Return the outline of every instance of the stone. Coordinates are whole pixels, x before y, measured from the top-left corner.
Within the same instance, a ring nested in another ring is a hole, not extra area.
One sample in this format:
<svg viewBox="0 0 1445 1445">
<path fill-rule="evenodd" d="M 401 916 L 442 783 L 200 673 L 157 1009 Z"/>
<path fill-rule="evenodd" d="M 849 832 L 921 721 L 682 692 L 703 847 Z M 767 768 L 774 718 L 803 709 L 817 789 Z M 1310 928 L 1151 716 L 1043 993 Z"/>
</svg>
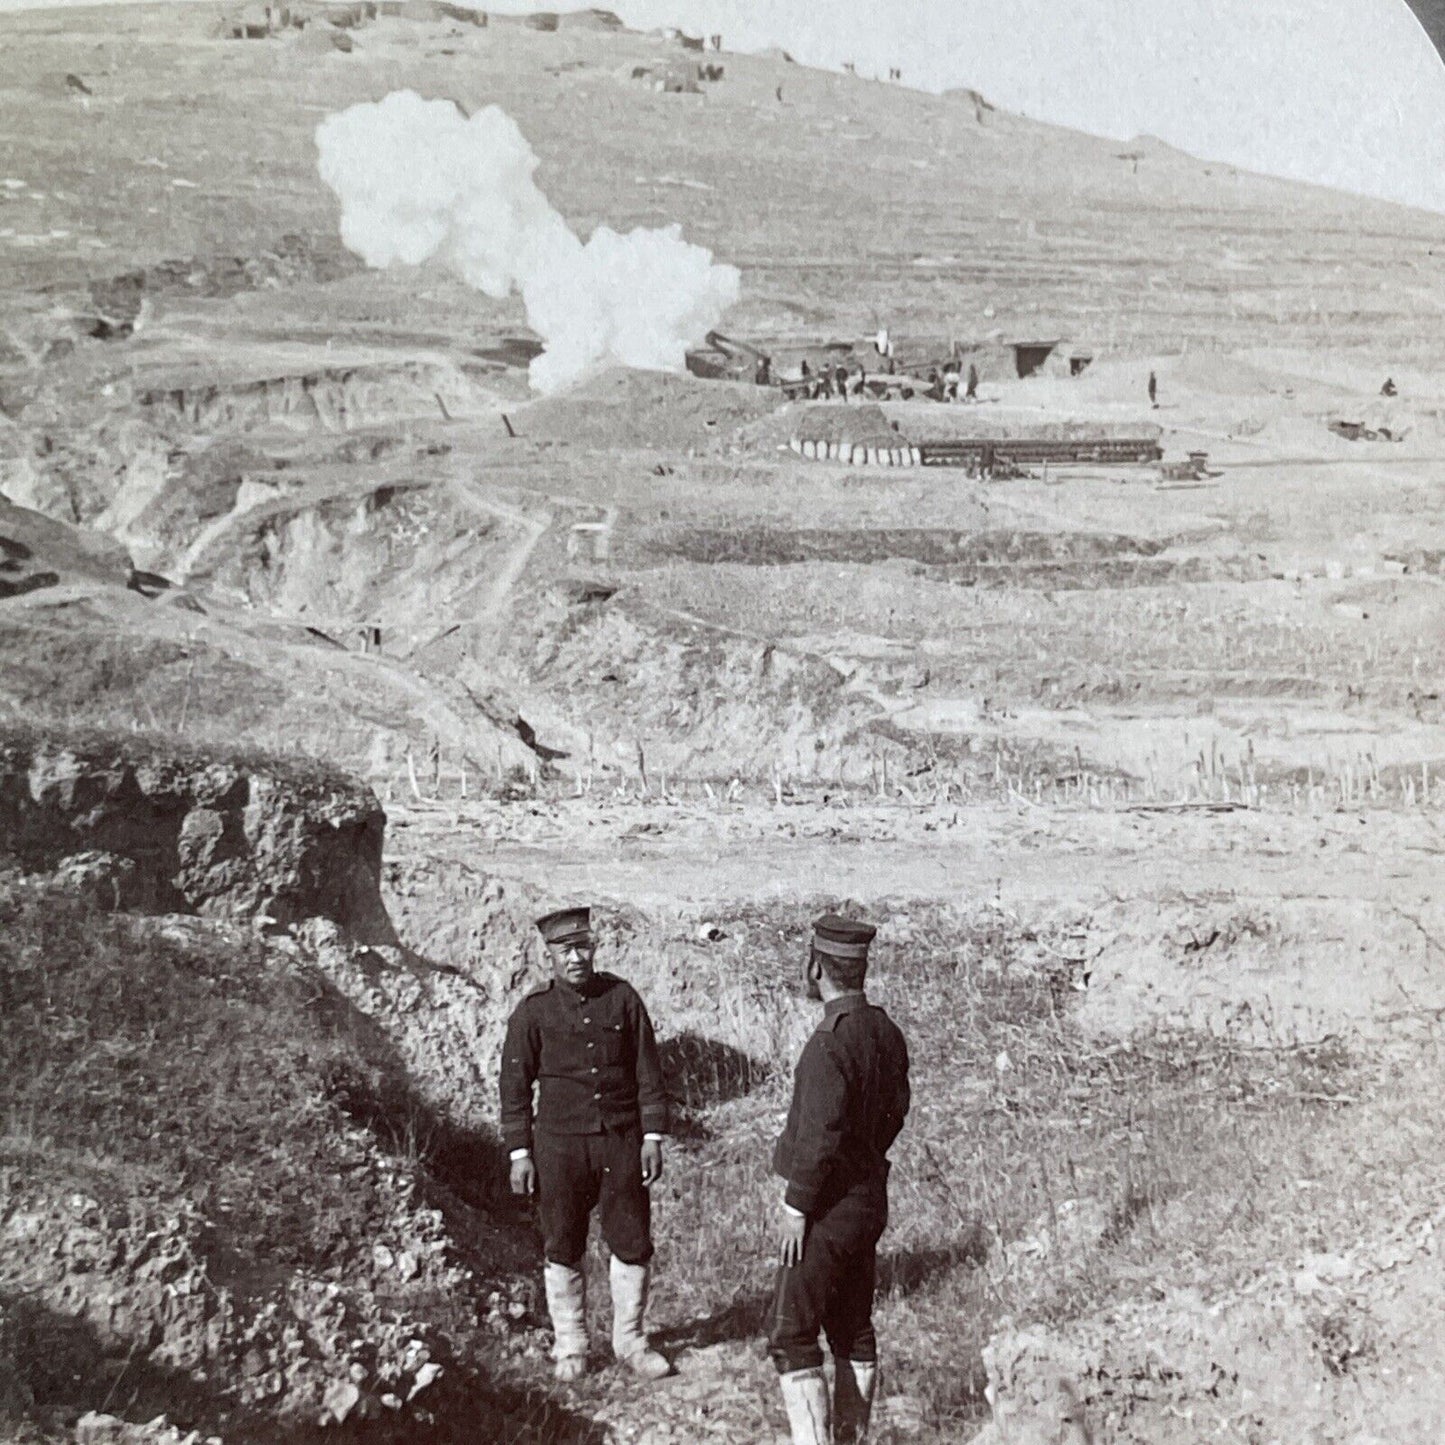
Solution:
<svg viewBox="0 0 1445 1445">
<path fill-rule="evenodd" d="M 415 1398 L 415 1396 L 435 1382 L 443 1372 L 443 1367 L 434 1362 L 429 1361 L 419 1367 L 407 1396 L 408 1400 Z"/>
<path fill-rule="evenodd" d="M 349 1380 L 335 1380 L 329 1384 L 323 1395 L 320 1424 L 343 1424 L 360 1403 L 362 1392 L 356 1384 Z"/>
</svg>

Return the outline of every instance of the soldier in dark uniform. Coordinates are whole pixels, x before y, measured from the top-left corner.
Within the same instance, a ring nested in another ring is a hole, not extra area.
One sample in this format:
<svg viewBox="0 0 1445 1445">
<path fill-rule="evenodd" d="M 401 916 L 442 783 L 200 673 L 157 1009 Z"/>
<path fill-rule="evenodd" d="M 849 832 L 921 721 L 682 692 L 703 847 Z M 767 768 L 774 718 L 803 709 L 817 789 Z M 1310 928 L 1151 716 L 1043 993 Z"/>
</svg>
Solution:
<svg viewBox="0 0 1445 1445">
<path fill-rule="evenodd" d="M 787 1180 L 779 1228 L 779 1263 L 769 1336 L 769 1350 L 780 1377 L 794 1445 L 851 1445 L 865 1437 L 876 1384 L 877 1346 L 871 1318 L 877 1243 L 887 1223 L 887 1152 L 903 1126 L 909 1105 L 908 1052 L 902 1033 L 883 1010 L 869 1003 L 864 992 L 869 944 L 877 931 L 870 925 L 828 914 L 815 923 L 806 976 L 810 995 L 823 1001 L 823 1019 L 805 1046 L 797 1066 L 789 1115 L 773 1156 L 774 1171 Z M 818 1334 L 826 1333 L 836 1368 L 829 1437 L 829 1404 Z"/>
<path fill-rule="evenodd" d="M 662 1138 L 667 1127 L 667 1101 L 651 1021 L 637 992 L 618 976 L 594 971 L 595 942 L 587 907 L 554 912 L 538 919 L 555 977 L 523 1000 L 508 1022 L 500 1078 L 502 1134 L 511 1159 L 512 1192 L 536 1195 L 544 1240 L 546 1297 L 555 1335 L 555 1374 L 560 1381 L 576 1381 L 588 1368 L 583 1257 L 593 1209 L 609 1251 L 614 1354 L 644 1378 L 655 1379 L 671 1372 L 667 1359 L 650 1349 L 643 1328 L 652 1247 L 649 1188 L 662 1174 Z"/>
</svg>

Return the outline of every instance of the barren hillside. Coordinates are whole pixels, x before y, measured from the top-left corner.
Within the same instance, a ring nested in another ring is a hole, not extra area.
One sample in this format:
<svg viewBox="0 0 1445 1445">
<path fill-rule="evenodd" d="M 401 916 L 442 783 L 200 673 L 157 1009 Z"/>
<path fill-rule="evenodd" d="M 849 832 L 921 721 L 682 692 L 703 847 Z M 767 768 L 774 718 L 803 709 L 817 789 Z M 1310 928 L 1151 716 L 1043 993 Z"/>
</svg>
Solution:
<svg viewBox="0 0 1445 1445">
<path fill-rule="evenodd" d="M 117 1416 L 110 1438 L 270 1439 L 342 1417 L 356 1438 L 463 1439 L 478 1417 L 511 1440 L 757 1441 L 782 1428 L 758 1334 L 766 1281 L 767 1148 L 809 1012 L 794 988 L 808 917 L 825 904 L 863 909 L 882 924 L 876 990 L 913 1041 L 917 1108 L 899 1144 L 879 1318 L 888 1357 L 882 1440 L 1052 1439 L 1067 1385 L 1105 1442 L 1436 1439 L 1444 1330 L 1429 1281 L 1445 1189 L 1438 1165 L 1445 596 L 1445 223 L 1438 217 L 1048 128 L 986 105 L 724 52 L 692 92 L 654 88 L 694 53 L 598 22 L 475 24 L 425 4 L 315 7 L 275 33 L 207 4 L 20 13 L 0 18 L 0 701 L 12 731 L 0 751 L 0 991 L 24 1021 L 4 1039 L 0 1237 L 29 1242 L 0 1277 L 0 1426 L 21 1439 L 73 1439 L 84 1410 Z M 826 455 L 862 409 L 741 382 L 615 368 L 538 398 L 525 313 L 430 267 L 368 270 L 343 247 L 313 137 L 326 114 L 404 88 L 510 113 L 541 159 L 536 180 L 575 231 L 673 223 L 743 275 L 725 330 L 778 353 L 874 336 L 986 358 L 975 405 L 884 399 L 856 462 Z M 647 995 L 683 1120 L 659 1194 L 654 1332 L 678 1371 L 646 1399 L 610 1369 L 564 1389 L 546 1372 L 532 1225 L 496 1191 L 492 1090 L 505 1013 L 541 967 L 530 912 L 578 897 L 598 904 L 608 959 Z M 984 469 L 902 463 L 982 439 L 1134 438 L 1147 457 L 1157 433 L 1163 461 L 1079 456 Z M 172 1142 L 146 1108 L 94 1111 L 132 1076 L 175 1111 Z M 1038 373 L 1020 377 L 1009 343 L 1058 343 Z M 139 955 L 137 1004 L 116 1015 L 115 979 Z M 171 1273 L 214 1304 L 165 1312 Z M 167 1260 L 139 1250 L 157 1210 Z M 313 1229 L 297 1203 L 324 1173 Z M 271 1070 L 272 1094 L 233 1082 Z"/>
</svg>

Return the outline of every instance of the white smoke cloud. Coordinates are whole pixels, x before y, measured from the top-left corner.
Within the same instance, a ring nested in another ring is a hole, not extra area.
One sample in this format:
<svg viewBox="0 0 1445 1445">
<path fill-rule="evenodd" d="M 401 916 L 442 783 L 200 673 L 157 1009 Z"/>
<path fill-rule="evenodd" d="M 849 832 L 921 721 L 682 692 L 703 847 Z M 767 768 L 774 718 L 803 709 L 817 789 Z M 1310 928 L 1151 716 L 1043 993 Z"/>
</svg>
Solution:
<svg viewBox="0 0 1445 1445">
<path fill-rule="evenodd" d="M 401 91 L 326 117 L 316 131 L 321 178 L 340 198 L 343 243 L 374 268 L 439 260 L 475 288 L 498 299 L 518 291 L 545 351 L 531 364 L 530 383 L 541 392 L 556 391 L 607 359 L 638 368 L 681 368 L 687 346 L 701 339 L 739 297 L 740 273 L 733 266 L 714 264 L 709 250 L 682 240 L 680 226 L 634 230 L 625 235 L 600 226 L 584 245 L 532 180 L 538 160 L 510 115 L 492 105 L 467 118 L 452 103 Z"/>
</svg>

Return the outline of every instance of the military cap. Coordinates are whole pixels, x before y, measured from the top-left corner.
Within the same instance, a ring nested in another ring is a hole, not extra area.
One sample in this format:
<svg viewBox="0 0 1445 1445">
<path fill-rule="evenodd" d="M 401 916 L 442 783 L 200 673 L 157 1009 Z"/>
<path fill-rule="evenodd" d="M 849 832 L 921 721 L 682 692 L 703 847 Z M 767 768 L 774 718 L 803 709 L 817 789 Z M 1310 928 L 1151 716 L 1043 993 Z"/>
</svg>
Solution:
<svg viewBox="0 0 1445 1445">
<path fill-rule="evenodd" d="M 582 906 L 553 911 L 536 919 L 536 926 L 549 945 L 587 941 L 591 940 L 590 907 Z"/>
<path fill-rule="evenodd" d="M 828 914 L 816 920 L 813 926 L 813 945 L 817 950 L 841 959 L 867 959 L 870 944 L 877 932 L 875 927 L 864 922 L 844 918 L 834 914 Z"/>
</svg>

